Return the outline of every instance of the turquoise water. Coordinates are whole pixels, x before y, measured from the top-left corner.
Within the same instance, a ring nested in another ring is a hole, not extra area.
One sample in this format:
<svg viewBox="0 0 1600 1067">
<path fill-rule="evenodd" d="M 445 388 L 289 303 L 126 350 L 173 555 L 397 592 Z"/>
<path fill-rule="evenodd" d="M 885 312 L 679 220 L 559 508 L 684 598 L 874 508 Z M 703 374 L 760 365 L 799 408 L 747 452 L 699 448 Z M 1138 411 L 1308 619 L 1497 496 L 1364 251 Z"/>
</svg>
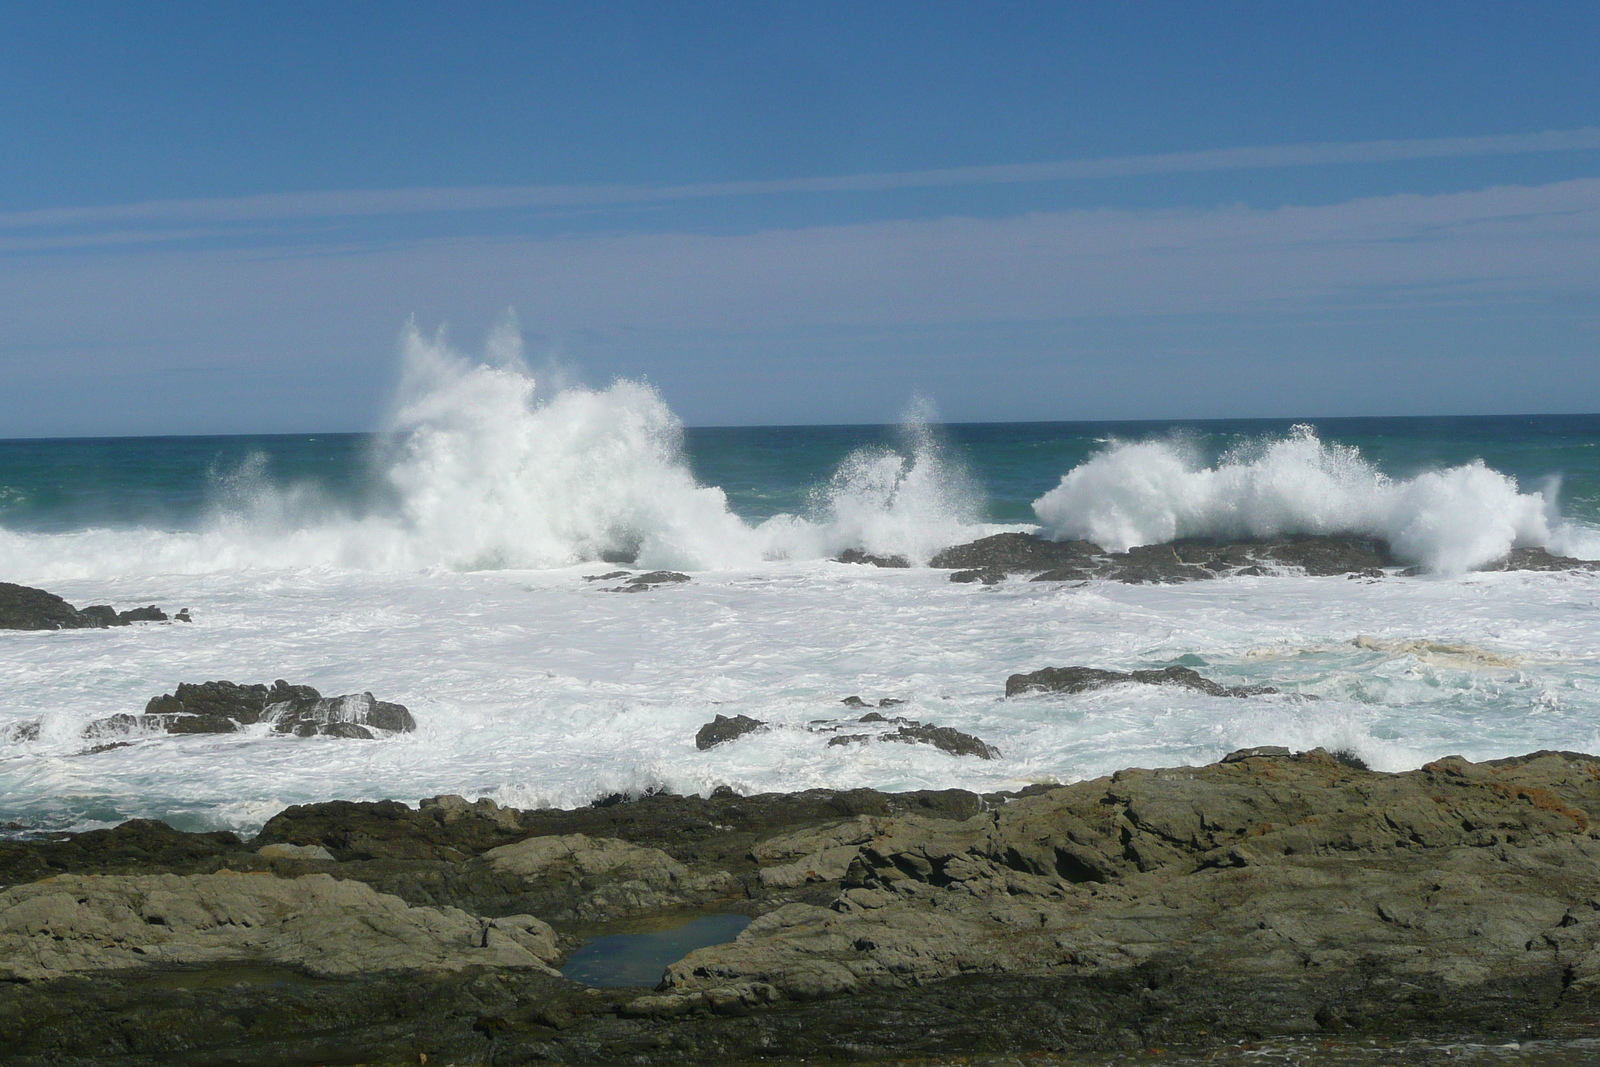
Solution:
<svg viewBox="0 0 1600 1067">
<path fill-rule="evenodd" d="M 569 959 L 561 970 L 563 977 L 592 986 L 608 987 L 653 986 L 659 982 L 666 968 L 696 949 L 732 941 L 751 921 L 748 916 L 733 914 L 703 916 L 666 929 L 647 932 L 606 935 L 586 941 Z"/>
<path fill-rule="evenodd" d="M 1209 460 L 1255 440 L 1284 436 L 1297 421 L 1311 424 L 1325 443 L 1353 446 L 1385 473 L 1397 479 L 1477 460 L 1516 479 L 1525 492 L 1540 489 L 1551 476 L 1560 477 L 1560 510 L 1568 517 L 1600 522 L 1600 415 L 1349 419 L 953 424 L 934 429 L 945 457 L 963 466 L 979 490 L 985 519 L 1002 523 L 1035 522 L 1032 502 L 1109 441 L 1179 438 Z M 96 527 L 195 528 L 215 511 L 246 500 L 263 484 L 305 487 L 355 514 L 385 511 L 393 506 L 393 489 L 383 476 L 388 439 L 373 434 L 0 440 L 0 528 L 45 533 Z M 910 450 L 906 429 L 893 426 L 689 428 L 683 435 L 684 456 L 699 483 L 722 487 L 734 513 L 755 523 L 780 513 L 805 514 L 847 456 L 863 448 Z"/>
</svg>

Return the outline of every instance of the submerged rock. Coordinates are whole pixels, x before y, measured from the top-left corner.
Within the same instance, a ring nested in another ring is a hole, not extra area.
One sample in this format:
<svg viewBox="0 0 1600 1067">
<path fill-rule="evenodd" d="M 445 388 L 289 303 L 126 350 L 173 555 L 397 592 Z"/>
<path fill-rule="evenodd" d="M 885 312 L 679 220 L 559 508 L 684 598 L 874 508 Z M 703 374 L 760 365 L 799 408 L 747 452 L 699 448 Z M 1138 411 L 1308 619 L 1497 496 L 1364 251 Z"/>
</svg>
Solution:
<svg viewBox="0 0 1600 1067">
<path fill-rule="evenodd" d="M 175 692 L 150 699 L 142 716 L 120 713 L 91 722 L 83 731 L 84 738 L 97 739 L 118 734 L 137 733 L 193 734 L 198 733 L 229 733 L 257 723 L 268 723 L 274 732 L 306 737 L 324 735 L 373 740 L 376 731 L 388 734 L 414 731 L 416 722 L 404 705 L 376 700 L 370 692 L 325 698 L 314 688 L 278 680 L 270 688 L 264 684 L 240 685 L 227 681 L 180 684 Z"/>
<path fill-rule="evenodd" d="M 877 712 L 871 712 L 857 720 L 860 724 L 882 724 L 893 726 L 892 730 L 877 732 L 836 733 L 846 727 L 839 725 L 830 727 L 836 734 L 827 743 L 829 747 L 879 741 L 930 745 L 954 756 L 975 756 L 981 759 L 990 760 L 1001 756 L 1000 750 L 972 735 L 950 728 L 900 717 L 888 718 Z M 831 729 L 827 724 L 813 724 L 812 729 L 827 733 Z"/>
<path fill-rule="evenodd" d="M 909 568 L 911 564 L 908 558 L 902 555 L 891 555 L 885 556 L 868 553 L 863 550 L 853 548 L 846 550 L 834 558 L 834 562 L 849 564 L 864 564 L 881 568 L 900 569 Z"/>
<path fill-rule="evenodd" d="M 750 733 L 765 730 L 768 724 L 742 714 L 731 717 L 717 714 L 712 722 L 705 724 L 698 730 L 695 740 L 697 749 L 705 750 L 736 739 Z"/>
<path fill-rule="evenodd" d="M 93 605 L 79 610 L 59 596 L 43 590 L 0 581 L 0 629 L 35 630 L 49 630 L 117 627 L 145 621 L 166 622 L 169 617 L 154 605 L 118 612 L 109 605 Z M 189 621 L 186 610 L 182 615 L 184 621 Z"/>
<path fill-rule="evenodd" d="M 1034 672 L 1014 674 L 1006 680 L 1007 697 L 1033 692 L 1081 693 L 1116 685 L 1132 683 L 1187 688 L 1214 696 L 1243 697 L 1278 693 L 1276 688 L 1264 685 L 1246 686 L 1225 686 L 1204 677 L 1190 668 L 1179 666 L 1122 672 L 1078 666 L 1055 668 L 1045 668 Z"/>
<path fill-rule="evenodd" d="M 633 576 L 621 585 L 608 588 L 607 592 L 620 592 L 629 593 L 650 591 L 654 586 L 671 584 L 686 583 L 692 580 L 689 575 L 671 571 L 652 571 Z M 618 572 L 611 575 L 597 576 L 588 580 L 605 580 L 626 574 L 628 572 Z"/>
</svg>

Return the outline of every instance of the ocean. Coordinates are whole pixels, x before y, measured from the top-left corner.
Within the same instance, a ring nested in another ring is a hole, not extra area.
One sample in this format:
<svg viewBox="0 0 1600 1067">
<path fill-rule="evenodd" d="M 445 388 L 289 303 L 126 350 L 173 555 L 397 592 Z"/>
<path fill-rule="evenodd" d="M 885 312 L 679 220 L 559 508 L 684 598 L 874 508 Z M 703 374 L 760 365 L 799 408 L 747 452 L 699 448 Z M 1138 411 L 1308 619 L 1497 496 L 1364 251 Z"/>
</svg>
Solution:
<svg viewBox="0 0 1600 1067">
<path fill-rule="evenodd" d="M 1102 775 L 1123 767 L 1201 764 L 1253 744 L 1346 750 L 1380 770 L 1402 770 L 1454 752 L 1479 760 L 1546 748 L 1600 751 L 1600 573 L 1476 572 L 1517 544 L 1600 559 L 1600 415 L 945 425 L 923 404 L 897 426 L 683 428 L 654 389 L 637 381 L 547 394 L 515 360 L 482 365 L 414 338 L 384 433 L 0 441 L 0 580 L 47 588 L 75 603 L 191 609 L 193 622 L 53 632 L 0 631 L 0 821 L 16 832 L 99 827 L 137 816 L 249 832 L 285 805 L 312 800 L 484 796 L 515 806 L 580 805 L 619 792 L 783 791 L 817 787 L 1005 789 Z M 1373 579 L 1256 575 L 1171 586 L 1028 582 L 962 585 L 924 564 L 940 548 L 1006 529 L 1088 539 L 1113 549 L 1183 538 L 1350 532 L 1387 539 L 1420 576 Z M 190 681 L 282 679 L 333 694 L 368 691 L 411 708 L 418 730 L 381 741 L 272 735 L 134 736 L 126 746 L 92 753 L 82 728 Z M 1074 696 L 1003 697 L 1006 676 L 1047 666 L 1083 665 L 1122 670 L 1175 664 L 1230 684 L 1272 684 L 1280 694 L 1240 699 L 1135 685 Z M 902 744 L 831 746 L 807 724 L 848 718 L 847 697 L 905 700 L 895 713 L 973 733 L 1002 751 L 991 762 Z M 693 580 L 634 595 L 612 594 L 604 556 L 685 572 Z M 772 728 L 702 752 L 693 735 L 714 714 L 754 716 Z M 908 557 L 905 570 L 831 562 L 848 547 Z"/>
</svg>

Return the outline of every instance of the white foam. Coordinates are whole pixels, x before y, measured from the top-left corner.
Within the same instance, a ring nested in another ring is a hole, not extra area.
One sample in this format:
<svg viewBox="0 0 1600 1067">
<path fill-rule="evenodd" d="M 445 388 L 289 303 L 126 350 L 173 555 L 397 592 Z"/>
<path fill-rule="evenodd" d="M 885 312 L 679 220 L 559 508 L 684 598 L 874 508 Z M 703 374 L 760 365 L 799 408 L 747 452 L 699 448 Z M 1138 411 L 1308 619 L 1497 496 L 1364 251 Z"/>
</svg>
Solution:
<svg viewBox="0 0 1600 1067">
<path fill-rule="evenodd" d="M 731 512 L 722 489 L 697 484 L 682 454 L 682 426 L 654 388 L 623 379 L 602 390 L 574 386 L 542 394 L 523 361 L 513 321 L 492 335 L 484 361 L 473 361 L 411 327 L 403 337 L 401 382 L 383 446 L 372 460 L 382 506 L 364 515 L 310 487 L 275 485 L 261 456 L 218 479 L 212 513 L 198 531 L 92 529 L 44 536 L 0 530 L 0 573 L 37 581 L 121 575 L 322 568 L 409 571 L 437 567 L 459 570 L 559 567 L 611 553 L 635 553 L 641 567 L 705 570 L 750 566 L 763 560 L 824 558 L 850 547 L 922 560 L 945 545 L 991 531 L 975 519 L 979 500 L 963 470 L 944 455 L 928 425 L 932 412 L 914 409 L 906 427 L 904 449 L 868 448 L 848 456 L 830 482 L 816 492 L 809 515 L 780 515 L 754 528 Z"/>
<path fill-rule="evenodd" d="M 1301 534 L 1351 534 L 1386 539 L 1398 557 L 1436 572 L 1460 573 L 1504 556 L 1513 546 L 1550 546 L 1558 551 L 1590 548 L 1591 533 L 1555 520 L 1555 485 L 1530 493 L 1521 492 L 1516 480 L 1477 461 L 1400 480 L 1386 477 L 1351 447 L 1322 443 L 1310 426 L 1298 426 L 1285 438 L 1256 442 L 1206 466 L 1184 440 L 1116 442 L 1064 475 L 1059 485 L 1033 503 L 1048 536 L 1086 539 L 1115 551 L 1187 537 L 1251 538 Z"/>
</svg>

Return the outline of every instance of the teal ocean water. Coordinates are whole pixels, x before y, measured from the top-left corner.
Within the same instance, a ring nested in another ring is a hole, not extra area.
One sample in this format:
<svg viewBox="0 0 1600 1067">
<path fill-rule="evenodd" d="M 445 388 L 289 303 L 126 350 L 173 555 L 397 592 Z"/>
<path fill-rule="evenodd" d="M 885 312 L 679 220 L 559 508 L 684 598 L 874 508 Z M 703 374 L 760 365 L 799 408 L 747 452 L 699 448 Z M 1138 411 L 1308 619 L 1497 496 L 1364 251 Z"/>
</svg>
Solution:
<svg viewBox="0 0 1600 1067">
<path fill-rule="evenodd" d="M 1115 441 L 1182 441 L 1207 462 L 1261 440 L 1286 437 L 1296 425 L 1311 425 L 1322 441 L 1354 447 L 1379 470 L 1397 480 L 1478 460 L 1533 490 L 1558 480 L 1558 509 L 1566 516 L 1600 524 L 1600 415 L 1514 416 L 955 424 L 933 429 L 950 457 L 964 465 L 979 489 L 981 518 L 994 523 L 1036 523 L 1032 502 L 1054 487 L 1062 475 Z M 0 526 L 13 531 L 57 532 L 94 527 L 199 528 L 211 515 L 263 481 L 312 487 L 360 514 L 393 508 L 393 488 L 383 480 L 382 460 L 393 452 L 388 434 L 322 434 L 25 440 L 0 440 Z M 907 430 L 900 426 L 689 427 L 682 432 L 683 458 L 700 484 L 721 487 L 734 514 L 757 524 L 781 513 L 805 514 L 848 456 L 863 449 L 907 447 Z"/>
</svg>

